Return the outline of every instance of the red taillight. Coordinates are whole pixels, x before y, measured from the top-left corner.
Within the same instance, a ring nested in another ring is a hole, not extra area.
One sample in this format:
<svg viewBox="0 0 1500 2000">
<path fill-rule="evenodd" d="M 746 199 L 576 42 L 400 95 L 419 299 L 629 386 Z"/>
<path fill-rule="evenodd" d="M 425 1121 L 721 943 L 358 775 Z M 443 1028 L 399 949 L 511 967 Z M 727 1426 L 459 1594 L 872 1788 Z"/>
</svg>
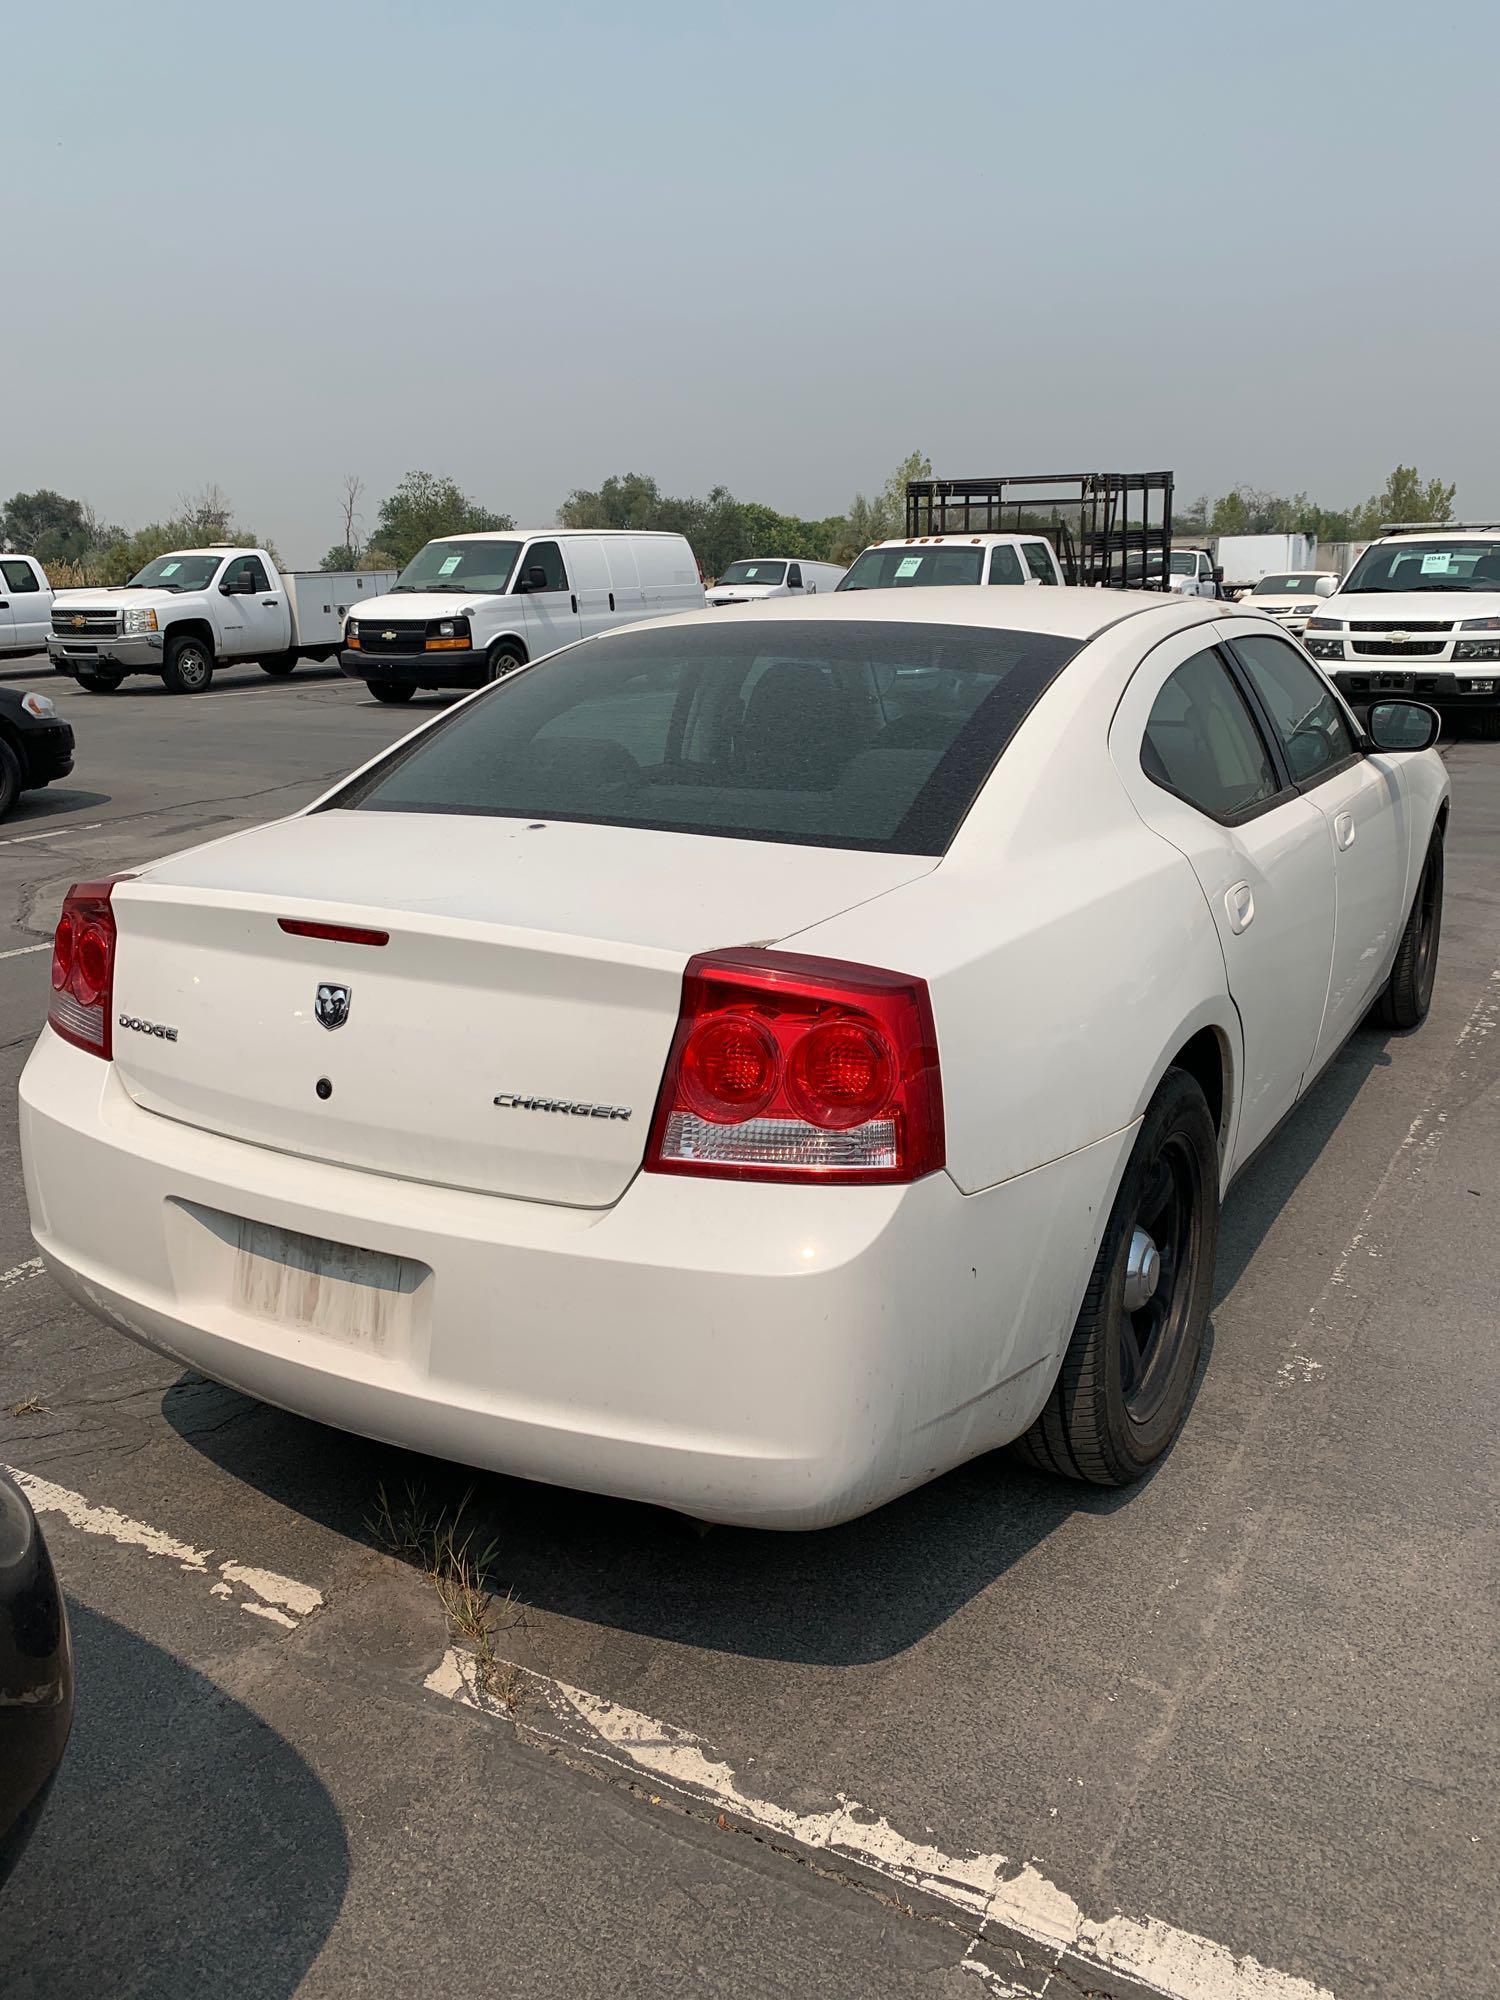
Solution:
<svg viewBox="0 0 1500 2000">
<path fill-rule="evenodd" d="M 897 973 L 798 954 L 750 951 L 697 955 L 686 967 L 680 1016 L 652 1124 L 645 1162 L 648 1171 L 766 1180 L 856 1183 L 912 1181 L 943 1166 L 945 1157 L 942 1099 L 936 1036 L 926 982 Z"/>
<path fill-rule="evenodd" d="M 118 876 L 99 881 L 75 884 L 68 892 L 54 938 L 48 1022 L 54 1031 L 69 1042 L 107 1060 L 112 1056 L 112 993 L 117 934 L 111 899 L 114 883 L 128 877 Z"/>
</svg>

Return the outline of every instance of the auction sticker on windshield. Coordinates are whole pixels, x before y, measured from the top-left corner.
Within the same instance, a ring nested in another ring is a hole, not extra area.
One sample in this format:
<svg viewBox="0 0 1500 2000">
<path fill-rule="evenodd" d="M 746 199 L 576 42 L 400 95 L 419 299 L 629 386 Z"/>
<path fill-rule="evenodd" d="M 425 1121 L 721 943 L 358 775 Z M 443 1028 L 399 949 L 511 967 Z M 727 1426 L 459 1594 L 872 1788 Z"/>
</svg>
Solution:
<svg viewBox="0 0 1500 2000">
<path fill-rule="evenodd" d="M 906 578 L 916 575 L 920 568 L 922 558 L 918 555 L 902 559 L 898 564 L 895 571 L 896 578 Z"/>
<path fill-rule="evenodd" d="M 1421 569 L 1423 574 L 1448 572 L 1452 565 L 1452 558 L 1447 551 L 1424 554 L 1421 561 Z"/>
<path fill-rule="evenodd" d="M 461 554 L 452 554 L 443 560 L 439 569 L 439 575 L 447 575 L 452 573 L 459 565 L 462 559 Z"/>
</svg>

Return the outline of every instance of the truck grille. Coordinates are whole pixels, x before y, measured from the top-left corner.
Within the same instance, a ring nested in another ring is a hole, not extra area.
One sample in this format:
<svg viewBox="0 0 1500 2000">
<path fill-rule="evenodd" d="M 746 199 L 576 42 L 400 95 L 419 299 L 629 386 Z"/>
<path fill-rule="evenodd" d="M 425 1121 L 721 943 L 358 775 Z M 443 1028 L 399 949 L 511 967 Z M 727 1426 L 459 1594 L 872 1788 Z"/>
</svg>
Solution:
<svg viewBox="0 0 1500 2000">
<path fill-rule="evenodd" d="M 427 620 L 382 620 L 360 617 L 358 621 L 360 650 L 368 655 L 389 657 L 419 654 L 423 651 L 427 632 Z"/>
<path fill-rule="evenodd" d="M 53 609 L 52 626 L 54 635 L 60 638 L 72 638 L 114 636 L 117 630 L 117 615 L 114 611 L 75 613 Z"/>
<path fill-rule="evenodd" d="M 1365 640 L 1353 642 L 1356 655 L 1363 657 L 1409 657 L 1434 656 L 1443 653 L 1446 641 L 1440 639 L 1434 640 L 1376 641 Z"/>
<path fill-rule="evenodd" d="M 1413 633 L 1448 633 L 1452 628 L 1451 621 L 1428 622 L 1416 621 L 1387 620 L 1383 621 L 1350 621 L 1350 631 L 1374 633 L 1397 631 Z"/>
</svg>

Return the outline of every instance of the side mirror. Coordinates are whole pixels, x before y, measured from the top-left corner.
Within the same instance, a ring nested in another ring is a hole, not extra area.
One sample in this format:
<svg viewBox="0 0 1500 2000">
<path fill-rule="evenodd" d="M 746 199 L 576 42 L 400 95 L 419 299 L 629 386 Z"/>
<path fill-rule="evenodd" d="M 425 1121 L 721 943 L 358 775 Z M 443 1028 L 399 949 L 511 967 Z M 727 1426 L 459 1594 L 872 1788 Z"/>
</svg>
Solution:
<svg viewBox="0 0 1500 2000">
<path fill-rule="evenodd" d="M 219 587 L 224 595 L 248 595 L 253 593 L 255 587 L 253 577 L 246 571 L 242 571 Z"/>
<path fill-rule="evenodd" d="M 1404 701 L 1387 701 L 1374 704 L 1369 713 L 1367 732 L 1375 749 L 1394 752 L 1415 751 L 1431 747 L 1438 740 L 1441 724 L 1438 712 L 1426 704 Z"/>
<path fill-rule="evenodd" d="M 524 587 L 527 591 L 536 591 L 545 590 L 548 586 L 547 572 L 543 566 L 534 564 L 527 568 L 523 579 Z"/>
<path fill-rule="evenodd" d="M 1217 585 L 1222 586 L 1225 572 L 1222 566 L 1218 566 L 1213 569 L 1212 574 L 1213 581 Z"/>
</svg>

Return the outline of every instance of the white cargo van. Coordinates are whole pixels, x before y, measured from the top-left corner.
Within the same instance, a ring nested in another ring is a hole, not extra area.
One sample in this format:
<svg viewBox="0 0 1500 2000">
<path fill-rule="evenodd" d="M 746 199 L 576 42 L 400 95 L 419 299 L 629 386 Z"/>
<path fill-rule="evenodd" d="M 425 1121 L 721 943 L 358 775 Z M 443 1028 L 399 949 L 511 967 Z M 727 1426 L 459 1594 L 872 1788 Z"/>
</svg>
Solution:
<svg viewBox="0 0 1500 2000">
<path fill-rule="evenodd" d="M 473 689 L 569 642 L 636 621 L 705 608 L 705 595 L 695 556 L 685 537 L 675 533 L 553 528 L 450 536 L 428 543 L 405 568 L 391 590 L 349 618 L 340 662 L 346 675 L 365 680 L 378 700 L 405 702 L 418 690 Z"/>
<path fill-rule="evenodd" d="M 845 574 L 844 568 L 839 565 L 802 559 L 758 558 L 737 561 L 729 565 L 706 593 L 707 604 L 715 607 L 785 596 L 809 595 L 835 590 Z"/>
<path fill-rule="evenodd" d="M 874 544 L 861 553 L 837 587 L 842 591 L 895 587 L 996 584 L 1061 586 L 1065 580 L 1052 545 L 1038 535 L 982 533 L 898 538 Z"/>
</svg>

